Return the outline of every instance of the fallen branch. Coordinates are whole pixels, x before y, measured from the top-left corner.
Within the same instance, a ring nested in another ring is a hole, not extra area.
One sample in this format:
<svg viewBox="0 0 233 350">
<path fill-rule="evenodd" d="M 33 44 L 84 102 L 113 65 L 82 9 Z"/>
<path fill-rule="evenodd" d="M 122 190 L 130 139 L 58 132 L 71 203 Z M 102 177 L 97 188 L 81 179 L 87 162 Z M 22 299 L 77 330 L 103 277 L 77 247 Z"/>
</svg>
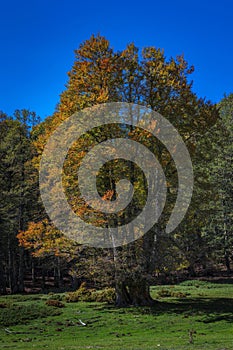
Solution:
<svg viewBox="0 0 233 350">
<path fill-rule="evenodd" d="M 83 326 L 84 326 L 88 325 L 81 320 L 81 319 L 79 319 L 79 323 Z"/>
</svg>

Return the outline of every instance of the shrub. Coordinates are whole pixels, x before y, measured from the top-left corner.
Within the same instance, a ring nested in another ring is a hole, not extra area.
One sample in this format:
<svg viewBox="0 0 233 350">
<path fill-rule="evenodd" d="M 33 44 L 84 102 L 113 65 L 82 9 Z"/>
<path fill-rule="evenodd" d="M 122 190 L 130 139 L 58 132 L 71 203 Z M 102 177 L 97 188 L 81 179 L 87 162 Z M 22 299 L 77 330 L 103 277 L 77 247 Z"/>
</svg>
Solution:
<svg viewBox="0 0 233 350">
<path fill-rule="evenodd" d="M 65 298 L 67 302 L 76 302 L 80 301 L 91 302 L 106 302 L 110 304 L 115 302 L 115 292 L 113 288 L 106 288 L 102 290 L 98 291 L 97 291 L 93 289 L 89 289 L 87 288 L 85 283 L 83 283 L 77 291 L 67 293 Z"/>
<path fill-rule="evenodd" d="M 106 288 L 100 291 L 96 291 L 92 293 L 92 298 L 97 302 L 106 302 L 110 304 L 114 304 L 115 302 L 115 289 L 113 288 Z"/>
<path fill-rule="evenodd" d="M 78 291 L 74 291 L 76 292 L 71 292 L 67 293 L 65 297 L 65 301 L 69 303 L 72 302 L 76 302 L 80 301 L 80 297 L 78 293 Z"/>
<path fill-rule="evenodd" d="M 95 290 L 88 289 L 85 282 L 83 282 L 79 288 L 79 289 L 73 292 L 71 292 L 67 293 L 65 298 L 67 302 L 71 302 L 86 301 L 93 301 L 92 298 L 92 292 Z"/>
</svg>

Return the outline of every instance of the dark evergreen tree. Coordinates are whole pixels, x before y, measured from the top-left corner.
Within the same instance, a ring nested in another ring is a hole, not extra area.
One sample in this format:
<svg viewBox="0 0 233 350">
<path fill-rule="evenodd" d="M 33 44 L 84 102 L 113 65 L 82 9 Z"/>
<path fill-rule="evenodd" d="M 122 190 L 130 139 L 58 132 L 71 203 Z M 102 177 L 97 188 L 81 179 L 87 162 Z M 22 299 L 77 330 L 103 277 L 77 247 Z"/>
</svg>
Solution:
<svg viewBox="0 0 233 350">
<path fill-rule="evenodd" d="M 28 222 L 32 217 L 36 210 L 38 194 L 38 184 L 36 172 L 31 163 L 34 154 L 29 132 L 28 117 L 35 114 L 25 110 L 21 112 L 17 110 L 15 118 L 2 115 L 0 122 L 0 132 L 1 136 L 0 145 L 0 236 L 0 246 L 1 266 L 0 270 L 1 292 L 5 293 L 7 287 L 11 293 L 24 290 L 24 250 L 18 246 L 18 241 L 16 237 L 19 230 L 25 230 Z M 20 117 L 23 116 L 23 121 Z"/>
</svg>

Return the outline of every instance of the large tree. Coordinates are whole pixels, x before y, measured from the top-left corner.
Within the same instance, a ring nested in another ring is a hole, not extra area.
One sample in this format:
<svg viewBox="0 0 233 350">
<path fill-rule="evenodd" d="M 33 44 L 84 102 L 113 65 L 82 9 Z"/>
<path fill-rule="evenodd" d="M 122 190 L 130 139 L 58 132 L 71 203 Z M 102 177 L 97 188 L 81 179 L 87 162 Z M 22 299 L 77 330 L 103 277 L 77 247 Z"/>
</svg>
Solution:
<svg viewBox="0 0 233 350">
<path fill-rule="evenodd" d="M 67 118 L 76 112 L 101 103 L 118 101 L 140 104 L 160 113 L 174 125 L 182 136 L 192 155 L 194 151 L 198 136 L 205 133 L 208 128 L 214 124 L 218 115 L 216 108 L 211 103 L 197 97 L 193 91 L 189 76 L 193 71 L 194 67 L 189 67 L 183 56 L 166 60 L 163 50 L 152 47 L 144 48 L 140 53 L 133 43 L 128 45 L 124 51 L 114 52 L 109 43 L 103 36 L 93 36 L 80 46 L 75 52 L 75 61 L 72 69 L 69 73 L 69 79 L 65 90 L 62 94 L 57 110 L 52 116 L 34 130 L 34 137 L 39 157 L 34 162 L 38 164 L 45 144 L 52 132 Z M 90 147 L 112 135 L 121 135 L 146 145 L 155 154 L 165 170 L 169 186 L 167 206 L 160 223 L 156 225 L 140 239 L 126 246 L 113 249 L 109 253 L 114 260 L 116 293 L 117 305 L 124 305 L 132 304 L 143 305 L 153 303 L 149 293 L 149 285 L 150 277 L 154 271 L 156 262 L 156 249 L 163 246 L 162 242 L 165 224 L 171 212 L 177 192 L 177 174 L 174 163 L 167 151 L 155 137 L 136 128 L 126 126 L 118 128 L 102 128 L 94 129 L 78 140 L 68 154 L 66 163 L 68 168 L 64 172 L 64 181 L 68 198 L 76 213 L 93 219 L 93 211 L 86 207 L 80 199 L 75 182 L 77 178 L 75 169 L 80 163 Z M 119 220 L 129 220 L 133 209 L 134 213 L 140 211 L 145 200 L 145 185 L 144 178 L 140 171 L 134 164 L 122 163 L 122 159 L 113 163 L 107 164 L 100 175 L 99 189 L 103 197 L 106 196 L 106 200 L 111 200 L 115 198 L 115 183 L 124 173 L 125 169 L 131 170 L 129 178 L 135 186 L 144 189 L 136 193 L 131 211 L 127 211 Z M 109 222 L 105 217 L 95 215 L 96 224 L 108 226 Z M 105 175 L 109 176 L 103 180 Z"/>
</svg>

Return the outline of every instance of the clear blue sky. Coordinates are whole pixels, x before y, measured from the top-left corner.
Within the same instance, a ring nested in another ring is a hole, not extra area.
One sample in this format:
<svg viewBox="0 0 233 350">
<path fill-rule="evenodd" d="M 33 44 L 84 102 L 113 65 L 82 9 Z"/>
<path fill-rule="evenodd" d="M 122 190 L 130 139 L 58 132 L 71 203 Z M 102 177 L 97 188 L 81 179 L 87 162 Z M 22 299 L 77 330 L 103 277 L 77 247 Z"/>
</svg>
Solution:
<svg viewBox="0 0 233 350">
<path fill-rule="evenodd" d="M 233 92 L 233 0 L 198 0 L 192 1 L 186 0 L 134 1 L 120 0 L 116 1 L 70 0 L 2 0 L 0 6 L 0 42 L 1 46 L 0 63 L 0 109 L 10 114 L 16 109 L 26 108 L 34 111 L 43 118 L 52 114 L 67 81 L 67 73 L 72 66 L 74 59 L 74 51 L 81 42 L 89 38 L 92 33 L 106 36 L 115 50 L 124 48 L 126 44 L 133 41 L 138 47 L 153 46 L 164 48 L 167 58 L 183 53 L 190 64 L 195 65 L 194 82 L 194 90 L 198 95 L 217 102 L 227 93 Z"/>
</svg>

